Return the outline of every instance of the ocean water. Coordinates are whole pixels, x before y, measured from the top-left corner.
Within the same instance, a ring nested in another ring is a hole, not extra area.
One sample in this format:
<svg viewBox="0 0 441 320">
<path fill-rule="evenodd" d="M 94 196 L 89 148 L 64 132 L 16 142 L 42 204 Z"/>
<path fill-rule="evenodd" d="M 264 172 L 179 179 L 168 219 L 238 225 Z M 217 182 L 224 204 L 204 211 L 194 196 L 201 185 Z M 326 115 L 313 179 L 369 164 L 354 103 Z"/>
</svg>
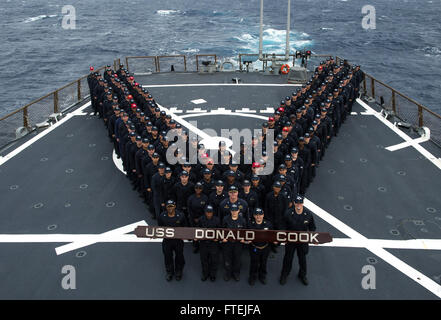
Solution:
<svg viewBox="0 0 441 320">
<path fill-rule="evenodd" d="M 86 1 L 72 0 L 68 2 L 51 0 L 2 0 L 0 6 L 1 33 L 0 70 L 0 115 L 5 114 L 87 73 L 90 65 L 100 66 L 112 63 L 115 58 L 122 58 L 129 55 L 159 55 L 183 53 L 189 56 L 205 53 L 214 53 L 225 58 L 236 59 L 239 53 L 258 53 L 259 15 L 259 0 L 227 0 L 223 1 L 193 0 L 172 0 Z M 439 75 L 441 68 L 441 0 L 307 0 L 292 0 L 291 23 L 291 49 L 309 49 L 318 54 L 338 55 L 361 65 L 363 70 L 394 87 L 437 112 L 441 114 L 441 80 Z M 282 52 L 285 46 L 286 0 L 266 0 L 264 16 L 264 52 Z M 66 30 L 62 28 L 62 7 L 68 4 L 76 8 L 76 30 Z M 368 4 L 376 8 L 376 30 L 366 30 L 362 28 L 362 7 Z"/>
</svg>

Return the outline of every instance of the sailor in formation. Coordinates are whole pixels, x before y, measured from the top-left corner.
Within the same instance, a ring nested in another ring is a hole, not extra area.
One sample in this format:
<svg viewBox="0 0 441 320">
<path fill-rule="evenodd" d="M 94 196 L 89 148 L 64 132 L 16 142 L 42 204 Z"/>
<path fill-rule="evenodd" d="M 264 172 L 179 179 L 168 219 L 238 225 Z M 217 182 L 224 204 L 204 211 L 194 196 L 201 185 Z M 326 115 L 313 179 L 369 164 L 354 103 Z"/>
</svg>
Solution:
<svg viewBox="0 0 441 320">
<path fill-rule="evenodd" d="M 174 275 L 177 281 L 181 281 L 185 262 L 184 253 L 183 255 L 184 243 L 182 239 L 163 239 L 162 244 L 162 248 L 164 256 L 166 275 L 166 280 L 171 281 Z M 175 227 L 183 227 L 187 226 L 185 215 L 181 211 L 176 210 L 176 206 L 174 200 L 168 200 L 166 204 L 166 211 L 162 212 L 158 219 L 158 226 Z"/>
<path fill-rule="evenodd" d="M 297 243 L 287 242 L 285 245 L 285 253 L 283 261 L 283 265 L 280 278 L 280 284 L 282 285 L 286 284 L 288 276 L 292 268 L 293 256 L 297 250 L 297 254 L 300 268 L 299 269 L 298 277 L 304 285 L 308 285 L 308 281 L 306 276 L 307 270 L 306 256 L 309 248 L 309 243 Z M 288 208 L 284 215 L 286 230 L 301 231 L 315 231 L 316 228 L 312 212 L 307 209 L 303 206 L 303 197 L 298 195 L 294 201 L 295 205 L 291 208 Z"/>
<path fill-rule="evenodd" d="M 206 281 L 209 277 L 211 282 L 215 282 L 219 263 L 219 244 L 217 240 L 200 240 L 200 256 L 202 268 L 202 274 L 201 281 Z M 205 206 L 205 214 L 199 219 L 198 223 L 198 227 L 205 228 L 221 228 L 221 222 L 219 217 L 214 215 L 214 208 L 210 205 Z"/>
<path fill-rule="evenodd" d="M 249 246 L 250 258 L 250 264 L 249 277 L 248 281 L 251 286 L 253 286 L 258 278 L 262 284 L 266 284 L 267 266 L 267 261 L 269 256 L 270 250 L 268 242 L 260 242 L 252 241 Z M 260 208 L 255 208 L 253 212 L 253 219 L 249 221 L 248 227 L 249 229 L 260 230 L 272 230 L 272 224 L 268 220 L 264 219 L 264 211 Z"/>
<path fill-rule="evenodd" d="M 240 279 L 241 258 L 242 248 L 245 241 L 244 239 L 237 241 L 230 241 L 224 238 L 222 245 L 225 269 L 224 280 L 229 281 L 232 277 L 235 281 L 239 281 Z M 240 215 L 240 210 L 237 204 L 233 204 L 229 207 L 231 214 L 224 216 L 222 223 L 222 228 L 235 229 L 245 229 L 247 225 L 246 219 Z"/>
</svg>

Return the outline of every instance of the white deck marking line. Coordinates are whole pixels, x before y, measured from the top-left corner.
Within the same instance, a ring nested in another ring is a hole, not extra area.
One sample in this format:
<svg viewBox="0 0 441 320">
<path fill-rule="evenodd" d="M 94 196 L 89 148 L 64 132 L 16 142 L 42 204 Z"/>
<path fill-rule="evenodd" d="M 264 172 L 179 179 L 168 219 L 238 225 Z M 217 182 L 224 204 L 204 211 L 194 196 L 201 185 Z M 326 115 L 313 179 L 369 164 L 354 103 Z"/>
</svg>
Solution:
<svg viewBox="0 0 441 320">
<path fill-rule="evenodd" d="M 203 139 L 207 139 L 211 138 L 210 136 L 200 129 L 193 125 L 188 122 L 189 121 L 184 120 L 182 116 L 179 116 L 174 113 L 170 110 L 164 107 L 157 103 L 157 105 L 160 109 L 161 111 L 165 111 L 166 113 L 171 115 L 173 119 Z"/>
<path fill-rule="evenodd" d="M 422 239 L 400 240 L 376 239 L 366 239 L 365 241 L 350 239 L 352 238 L 334 238 L 332 242 L 330 243 L 321 244 L 320 246 L 333 247 L 344 247 L 361 248 L 365 248 L 370 245 L 377 246 L 382 248 L 395 249 L 427 250 L 441 250 L 441 239 Z"/>
<path fill-rule="evenodd" d="M 206 103 L 207 101 L 203 99 L 195 99 L 197 100 L 192 100 L 190 101 L 194 104 L 199 104 Z"/>
<path fill-rule="evenodd" d="M 362 245 L 367 249 L 389 264 L 434 294 L 441 299 L 441 286 L 431 279 L 399 259 L 382 248 L 382 244 L 381 240 L 378 244 L 371 244 L 368 239 L 332 215 L 309 200 L 305 198 L 305 206 L 322 219 L 360 244 L 360 248 Z"/>
<path fill-rule="evenodd" d="M 207 110 L 203 110 L 200 108 L 195 108 L 191 110 L 187 110 L 186 113 L 203 113 L 207 112 Z"/>
<path fill-rule="evenodd" d="M 108 234 L 110 235 L 102 234 L 0 234 L 0 243 L 77 243 L 83 241 L 98 243 L 107 243 L 111 242 L 115 243 L 124 242 L 160 242 L 152 240 L 163 240 L 161 239 L 139 238 L 133 234 Z M 140 224 L 136 224 L 129 232 L 132 232 Z"/>
<path fill-rule="evenodd" d="M 162 112 L 162 110 L 171 115 L 174 120 L 182 125 L 192 132 L 196 134 L 200 139 L 202 137 L 201 142 L 205 143 L 206 146 L 215 144 L 217 146 L 220 140 L 218 139 L 224 140 L 226 140 L 222 138 L 217 136 L 213 137 L 209 135 L 202 130 L 191 124 L 182 117 L 177 115 L 166 108 L 157 103 L 157 105 L 160 109 Z M 227 150 L 234 156 L 235 152 L 227 142 Z"/>
<path fill-rule="evenodd" d="M 267 107 L 266 109 L 258 111 L 261 113 L 273 113 L 275 112 L 274 108 L 270 107 Z"/>
<path fill-rule="evenodd" d="M 235 116 L 244 117 L 255 118 L 265 120 L 269 119 L 268 118 L 264 116 L 252 114 L 244 113 L 232 112 L 228 110 L 225 111 L 227 112 L 218 112 L 220 111 L 204 113 L 187 114 L 180 117 L 183 118 L 189 118 L 205 116 L 216 115 L 224 115 Z"/>
<path fill-rule="evenodd" d="M 21 145 L 0 159 L 0 166 L 27 148 L 31 145 L 45 136 L 63 124 L 74 116 L 82 113 L 82 109 L 83 110 L 92 104 L 89 102 L 83 106 L 79 108 L 73 112 L 69 113 L 62 119 L 35 136 L 31 139 Z"/>
<path fill-rule="evenodd" d="M 418 138 L 412 140 L 413 143 L 419 144 L 427 141 L 430 140 L 430 129 L 426 127 L 424 127 L 425 134 L 422 137 Z M 394 145 L 384 148 L 386 149 L 393 152 L 394 151 L 411 146 L 411 142 L 407 141 Z"/>
<path fill-rule="evenodd" d="M 79 239 L 79 240 L 66 245 L 55 248 L 56 254 L 60 255 L 65 253 L 71 251 L 91 245 L 100 242 L 100 238 L 105 238 L 109 236 L 127 234 L 125 233 L 133 232 L 137 226 L 147 226 L 148 224 L 143 220 L 137 222 L 100 234 L 98 234 L 92 237 L 87 237 L 83 239 Z"/>
<path fill-rule="evenodd" d="M 131 234 L 47 234 L 0 234 L 0 243 L 76 243 L 82 241 L 90 241 L 96 243 L 117 243 L 124 242 L 128 243 L 145 242 L 162 242 L 162 239 L 139 238 Z M 363 242 L 359 240 L 355 240 L 350 238 L 334 238 L 332 242 L 317 245 L 317 246 L 343 248 L 365 248 L 370 245 L 384 248 L 393 249 L 426 250 L 441 250 L 441 239 L 423 239 L 401 240 L 375 239 L 367 239 Z M 137 224 L 132 231 L 136 228 Z"/>
<path fill-rule="evenodd" d="M 356 112 L 351 112 L 351 115 L 358 115 L 358 113 Z"/>
<path fill-rule="evenodd" d="M 118 160 L 115 150 L 113 150 L 112 157 L 114 163 L 118 170 L 122 172 L 125 176 L 126 173 L 123 167 L 122 159 L 120 157 Z"/>
<path fill-rule="evenodd" d="M 248 108 L 243 108 L 239 110 L 234 111 L 236 112 L 249 113 L 256 113 L 256 110 L 251 110 Z"/>
<path fill-rule="evenodd" d="M 277 87 L 294 87 L 301 86 L 301 84 L 272 84 L 250 83 L 241 83 L 237 84 L 229 83 L 203 83 L 201 84 L 178 84 L 156 85 L 142 85 L 143 88 L 151 88 L 172 87 L 193 87 L 214 86 L 265 86 L 272 87 L 270 86 Z"/>
<path fill-rule="evenodd" d="M 183 113 L 183 110 L 181 110 L 175 107 L 171 107 L 173 108 L 170 108 L 170 112 L 177 113 Z"/>
<path fill-rule="evenodd" d="M 432 155 L 432 154 L 419 144 L 414 142 L 413 139 L 396 127 L 368 105 L 363 101 L 357 97 L 357 102 L 367 110 L 373 113 L 375 117 L 392 130 L 407 142 L 427 159 L 433 163 L 437 168 L 441 170 L 441 160 Z"/>
<path fill-rule="evenodd" d="M 211 114 L 225 114 L 226 110 L 227 112 L 226 108 L 220 107 L 219 108 L 211 110 L 210 113 Z"/>
</svg>

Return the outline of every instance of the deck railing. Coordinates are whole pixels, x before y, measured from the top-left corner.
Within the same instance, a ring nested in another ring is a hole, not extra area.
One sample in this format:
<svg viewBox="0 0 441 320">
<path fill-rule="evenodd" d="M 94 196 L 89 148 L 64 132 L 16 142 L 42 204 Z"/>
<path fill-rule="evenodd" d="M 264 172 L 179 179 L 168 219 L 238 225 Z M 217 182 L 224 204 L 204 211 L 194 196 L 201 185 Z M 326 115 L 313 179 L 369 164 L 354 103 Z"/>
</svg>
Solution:
<svg viewBox="0 0 441 320">
<path fill-rule="evenodd" d="M 403 122 L 410 124 L 413 127 L 421 128 L 422 127 L 426 127 L 430 129 L 430 139 L 436 144 L 441 147 L 441 116 L 430 110 L 426 107 L 409 97 L 381 81 L 366 73 L 364 73 L 364 80 L 361 87 L 361 91 L 364 95 L 373 99 L 383 108 Z"/>
<path fill-rule="evenodd" d="M 129 71 L 135 73 L 134 69 L 137 69 L 136 73 L 161 72 L 161 60 L 163 63 L 162 68 L 163 72 L 167 72 L 171 71 L 172 64 L 174 71 L 187 71 L 187 55 L 163 55 L 161 56 L 129 56 L 125 58 L 126 66 Z M 181 61 L 179 61 L 182 57 L 183 65 L 180 64 Z M 136 63 L 137 61 L 141 61 L 141 63 Z M 177 57 L 179 59 L 176 61 Z M 148 60 L 146 64 L 146 60 Z"/>
<path fill-rule="evenodd" d="M 47 120 L 50 116 L 68 109 L 72 106 L 88 97 L 89 93 L 87 82 L 87 75 L 86 75 L 40 98 L 35 100 L 16 110 L 0 118 L 0 147 L 1 147 L 16 139 L 16 129 L 22 127 L 30 131 L 36 128 L 38 124 Z M 386 84 L 365 73 L 361 90 L 364 95 L 371 97 L 383 107 L 391 112 L 398 118 L 416 127 L 428 127 L 431 132 L 431 140 L 441 147 L 441 116 Z M 218 56 L 214 54 L 197 54 L 190 61 L 186 55 L 148 56 L 129 56 L 125 58 L 126 66 L 131 73 L 156 72 L 170 72 L 171 68 L 176 71 L 187 71 L 188 63 L 198 71 L 202 58 L 218 63 Z M 324 58 L 330 57 L 330 55 L 312 55 L 308 63 L 309 67 L 313 68 Z M 252 56 L 258 56 L 258 54 L 238 54 L 238 70 L 244 70 L 243 57 Z M 117 59 L 112 63 L 115 70 L 120 66 L 121 60 Z M 335 56 L 336 62 L 344 61 L 341 57 Z M 106 67 L 102 67 L 95 70 L 101 72 Z M 295 55 L 290 55 L 292 59 L 294 64 Z"/>
<path fill-rule="evenodd" d="M 57 114 L 67 109 L 73 105 L 85 99 L 89 94 L 89 88 L 87 82 L 87 74 L 29 103 L 6 115 L 0 117 L 0 147 L 4 146 L 10 142 L 16 139 L 16 130 L 21 127 L 25 128 L 28 132 L 34 129 L 41 123 L 45 122 L 53 114 Z M 102 67 L 95 70 L 100 72 L 106 68 Z"/>
<path fill-rule="evenodd" d="M 216 64 L 218 61 L 218 55 L 214 54 L 198 54 L 190 58 L 184 55 L 152 56 L 129 56 L 125 58 L 127 68 L 131 73 L 143 75 L 144 74 L 160 72 L 170 72 L 172 64 L 174 71 L 180 71 L 187 72 L 189 66 L 194 67 L 191 71 L 199 71 L 202 58 Z M 236 69 L 242 71 L 246 70 L 243 62 L 245 57 L 255 57 L 257 59 L 259 53 L 242 53 L 238 55 L 237 65 L 238 64 Z M 331 57 L 331 55 L 319 55 L 313 54 L 308 61 L 308 65 L 316 66 L 319 64 L 319 60 L 323 60 L 325 58 Z M 263 71 L 267 66 L 267 62 L 263 62 L 260 71 Z M 291 53 L 290 57 L 293 64 L 295 61 L 295 55 Z M 276 54 L 275 57 L 281 57 L 286 56 L 283 54 Z M 235 61 L 228 61 L 234 65 Z M 267 57 L 271 57 L 273 55 L 268 54 Z"/>
</svg>

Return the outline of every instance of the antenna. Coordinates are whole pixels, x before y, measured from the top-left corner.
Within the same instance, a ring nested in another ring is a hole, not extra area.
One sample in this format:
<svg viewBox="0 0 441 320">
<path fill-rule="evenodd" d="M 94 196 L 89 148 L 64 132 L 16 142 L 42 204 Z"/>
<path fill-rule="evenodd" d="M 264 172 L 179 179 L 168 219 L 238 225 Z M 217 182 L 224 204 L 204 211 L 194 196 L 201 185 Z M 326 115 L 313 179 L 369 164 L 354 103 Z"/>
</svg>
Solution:
<svg viewBox="0 0 441 320">
<path fill-rule="evenodd" d="M 290 28 L 290 14 L 291 0 L 288 0 L 287 17 L 286 37 L 286 45 L 285 56 L 285 60 L 289 60 L 289 44 L 290 34 L 289 36 Z"/>
<path fill-rule="evenodd" d="M 263 60 L 263 0 L 261 0 L 260 3 L 260 25 L 259 42 L 259 60 Z"/>
</svg>

